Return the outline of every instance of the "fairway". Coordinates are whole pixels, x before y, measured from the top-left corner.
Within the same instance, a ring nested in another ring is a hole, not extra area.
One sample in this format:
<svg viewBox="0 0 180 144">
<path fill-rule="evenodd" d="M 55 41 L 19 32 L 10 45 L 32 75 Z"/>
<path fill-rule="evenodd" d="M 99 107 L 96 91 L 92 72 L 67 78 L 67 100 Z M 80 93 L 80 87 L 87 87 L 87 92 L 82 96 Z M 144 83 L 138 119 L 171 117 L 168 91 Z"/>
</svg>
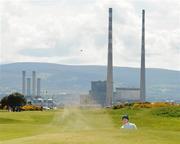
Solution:
<svg viewBox="0 0 180 144">
<path fill-rule="evenodd" d="M 129 109 L 112 110 L 110 109 L 91 109 L 65 108 L 65 109 L 54 111 L 32 112 L 8 113 L 10 112 L 0 112 L 0 144 L 141 144 L 178 144 L 180 140 L 180 118 L 170 117 L 164 117 L 153 115 L 152 109 L 135 109 L 137 110 Z M 138 131 L 128 131 L 120 130 L 120 116 L 123 114 L 129 114 L 132 122 L 136 123 L 138 127 Z"/>
</svg>

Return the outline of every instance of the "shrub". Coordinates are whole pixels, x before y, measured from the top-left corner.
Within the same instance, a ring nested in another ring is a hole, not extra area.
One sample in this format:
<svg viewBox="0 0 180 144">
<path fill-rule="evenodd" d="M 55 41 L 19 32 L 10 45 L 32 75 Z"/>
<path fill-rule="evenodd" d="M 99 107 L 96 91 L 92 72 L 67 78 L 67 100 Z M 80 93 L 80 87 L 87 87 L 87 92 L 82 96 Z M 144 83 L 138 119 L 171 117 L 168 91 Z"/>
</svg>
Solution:
<svg viewBox="0 0 180 144">
<path fill-rule="evenodd" d="M 152 108 L 152 105 L 149 103 L 135 103 L 133 106 L 133 108 Z"/>
<path fill-rule="evenodd" d="M 26 106 L 22 106 L 21 109 L 21 110 L 26 111 L 42 111 L 44 109 L 40 106 L 32 105 L 24 105 Z"/>
<path fill-rule="evenodd" d="M 172 106 L 172 104 L 171 103 L 163 102 L 157 102 L 155 103 L 151 103 L 152 105 L 152 107 L 165 107 Z"/>
<path fill-rule="evenodd" d="M 123 104 L 117 104 L 119 105 L 115 105 L 114 104 L 113 109 L 120 109 L 125 107 L 125 105 Z"/>
</svg>

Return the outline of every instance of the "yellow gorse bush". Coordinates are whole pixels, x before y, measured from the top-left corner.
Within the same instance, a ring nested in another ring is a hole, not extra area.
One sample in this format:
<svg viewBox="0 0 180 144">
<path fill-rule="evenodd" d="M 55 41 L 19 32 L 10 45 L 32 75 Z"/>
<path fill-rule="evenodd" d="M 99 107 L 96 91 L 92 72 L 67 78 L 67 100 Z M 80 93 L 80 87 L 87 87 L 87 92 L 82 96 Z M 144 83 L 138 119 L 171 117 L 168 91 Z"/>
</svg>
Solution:
<svg viewBox="0 0 180 144">
<path fill-rule="evenodd" d="M 42 109 L 42 107 L 41 106 L 31 105 L 26 105 L 22 107 L 21 106 L 21 110 L 26 111 L 41 111 Z"/>
<path fill-rule="evenodd" d="M 177 106 L 175 107 L 180 106 L 179 104 L 164 102 L 152 102 L 154 103 L 147 102 L 143 103 L 139 102 L 140 103 L 136 102 L 138 103 L 124 104 L 123 103 L 121 104 L 115 105 L 114 104 L 113 109 L 119 109 L 128 107 L 129 108 L 153 108 L 166 107 L 175 106 Z"/>
<path fill-rule="evenodd" d="M 153 108 L 166 107 L 173 106 L 177 106 L 177 104 L 165 102 L 157 102 L 153 103 L 135 103 L 133 106 L 133 108 Z"/>
</svg>

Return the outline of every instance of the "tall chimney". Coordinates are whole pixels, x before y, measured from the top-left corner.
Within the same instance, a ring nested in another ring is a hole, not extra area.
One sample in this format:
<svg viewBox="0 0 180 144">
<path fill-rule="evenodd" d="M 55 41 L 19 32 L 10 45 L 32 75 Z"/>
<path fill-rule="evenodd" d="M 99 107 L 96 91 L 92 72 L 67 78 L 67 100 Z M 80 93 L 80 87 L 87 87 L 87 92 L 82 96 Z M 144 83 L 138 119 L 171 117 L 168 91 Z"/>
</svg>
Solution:
<svg viewBox="0 0 180 144">
<path fill-rule="evenodd" d="M 27 78 L 27 96 L 29 96 L 30 98 L 31 94 L 31 78 Z"/>
<path fill-rule="evenodd" d="M 34 71 L 32 71 L 32 96 L 35 97 L 36 95 L 36 72 Z"/>
<path fill-rule="evenodd" d="M 41 97 L 41 79 L 39 78 L 37 78 L 37 97 Z"/>
<path fill-rule="evenodd" d="M 146 94 L 146 89 L 145 82 L 146 84 L 145 79 L 145 10 L 142 10 L 142 36 L 141 51 L 141 67 L 140 82 L 140 96 L 141 102 L 145 102 Z"/>
<path fill-rule="evenodd" d="M 108 106 L 112 106 L 113 89 L 113 59 L 112 44 L 112 8 L 109 8 L 109 18 L 108 33 L 108 58 L 107 73 L 107 81 L 106 96 L 106 105 Z"/>
<path fill-rule="evenodd" d="M 25 95 L 26 95 L 26 71 L 22 71 L 22 94 Z"/>
</svg>

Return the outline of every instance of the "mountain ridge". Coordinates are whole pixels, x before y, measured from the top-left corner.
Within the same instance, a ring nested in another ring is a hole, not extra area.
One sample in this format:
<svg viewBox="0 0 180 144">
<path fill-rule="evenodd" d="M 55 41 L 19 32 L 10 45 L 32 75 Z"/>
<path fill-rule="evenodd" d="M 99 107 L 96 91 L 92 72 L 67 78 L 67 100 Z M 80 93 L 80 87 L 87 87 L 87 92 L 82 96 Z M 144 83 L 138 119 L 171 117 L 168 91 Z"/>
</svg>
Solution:
<svg viewBox="0 0 180 144">
<path fill-rule="evenodd" d="M 0 64 L 0 66 L 8 65 L 23 64 L 47 64 L 54 65 L 69 66 L 75 66 L 90 67 L 92 66 L 95 67 L 93 66 L 97 67 L 95 66 L 100 67 L 108 67 L 105 65 L 90 65 L 92 64 L 87 65 L 75 64 L 61 64 L 55 63 L 41 62 L 13 62 L 15 63 Z M 162 70 L 166 70 L 171 71 L 180 72 L 180 70 L 177 70 L 165 68 L 145 68 L 148 69 L 153 69 Z M 122 68 L 129 68 L 136 69 L 140 69 L 140 67 L 126 67 L 116 66 L 112 66 L 115 68 L 119 68 L 117 67 Z"/>
<path fill-rule="evenodd" d="M 33 70 L 37 71 L 37 76 L 42 78 L 42 89 L 45 90 L 45 89 L 52 93 L 56 93 L 60 91 L 72 93 L 72 92 L 81 93 L 87 93 L 90 88 L 91 81 L 102 80 L 106 80 L 106 66 L 100 65 L 68 65 L 51 63 L 27 62 L 17 62 L 19 63 L 1 64 L 0 67 L 1 67 L 0 88 L 1 94 L 4 88 L 14 89 L 21 92 L 22 74 L 22 70 L 27 70 L 27 77 L 31 77 L 31 74 Z M 172 70 L 157 68 L 146 68 L 146 72 L 147 94 L 149 99 L 164 98 L 169 99 L 167 98 L 179 99 L 180 95 L 180 71 L 176 70 Z M 139 87 L 140 68 L 125 67 L 121 67 L 115 66 L 113 70 L 114 70 L 114 88 L 119 87 Z"/>
</svg>

